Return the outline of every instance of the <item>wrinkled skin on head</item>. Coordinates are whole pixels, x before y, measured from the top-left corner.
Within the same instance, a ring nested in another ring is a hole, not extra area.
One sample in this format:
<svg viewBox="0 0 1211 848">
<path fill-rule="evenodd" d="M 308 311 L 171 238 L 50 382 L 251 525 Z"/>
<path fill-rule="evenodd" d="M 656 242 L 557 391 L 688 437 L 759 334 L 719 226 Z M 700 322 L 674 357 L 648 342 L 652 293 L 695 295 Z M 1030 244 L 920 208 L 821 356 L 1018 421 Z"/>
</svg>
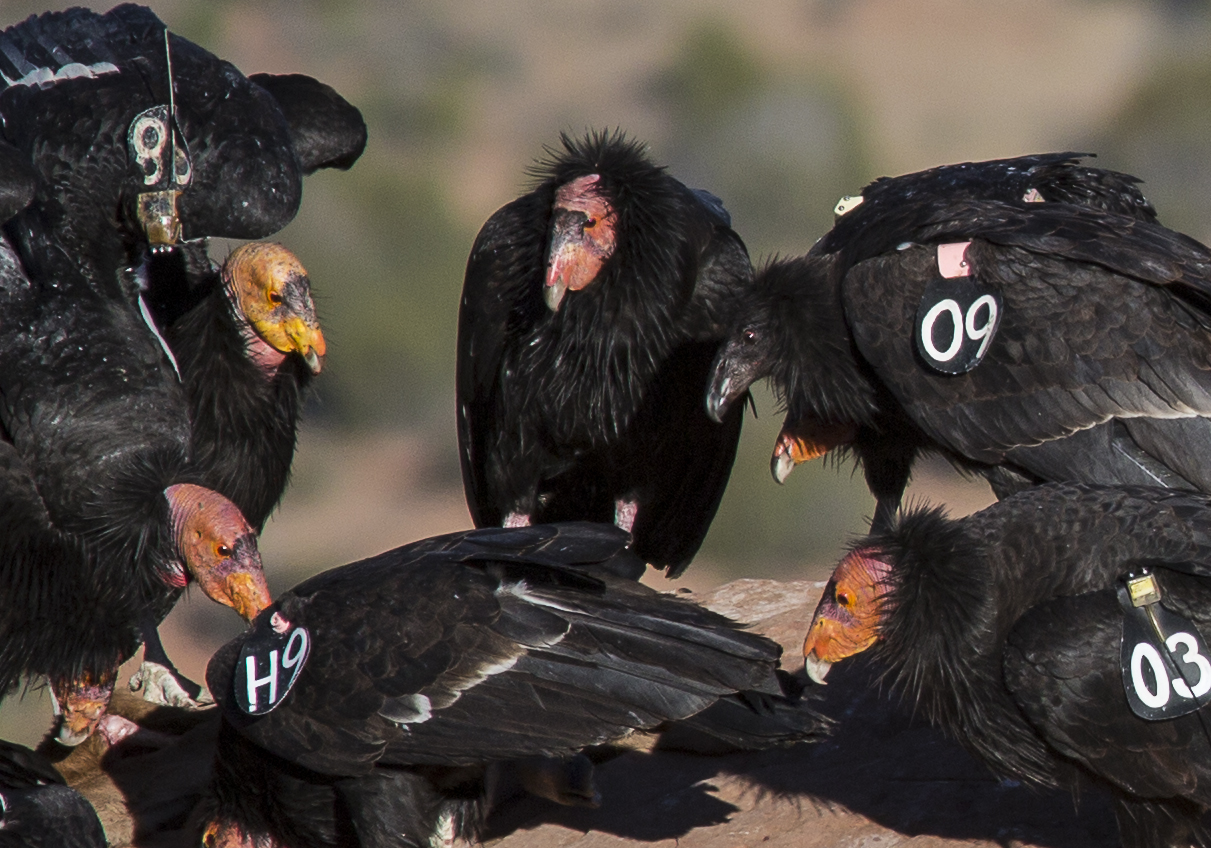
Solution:
<svg viewBox="0 0 1211 848">
<path fill-rule="evenodd" d="M 212 600 L 231 607 L 247 621 L 251 620 L 272 601 L 265 579 L 254 531 L 237 507 L 228 499 L 214 491 L 190 484 L 177 484 L 164 490 L 172 517 L 172 525 L 178 553 L 186 570 Z"/>
<path fill-rule="evenodd" d="M 85 741 L 94 731 L 105 714 L 114 690 L 117 668 L 95 677 L 87 673 L 80 678 L 55 680 L 51 682 L 52 691 L 62 715 L 57 738 L 60 743 L 69 746 L 75 746 Z"/>
<path fill-rule="evenodd" d="M 746 393 L 753 383 L 771 374 L 773 343 L 768 322 L 753 320 L 743 324 L 738 331 L 732 334 L 716 356 L 708 388 L 706 403 L 708 414 L 714 421 L 721 423 L 732 404 Z"/>
<path fill-rule="evenodd" d="M 598 187 L 600 176 L 595 174 L 577 178 L 557 190 L 553 208 L 544 299 L 551 311 L 558 311 L 566 292 L 582 290 L 596 279 L 606 261 L 612 256 L 616 245 L 616 214 Z"/>
<path fill-rule="evenodd" d="M 879 550 L 867 548 L 851 552 L 838 565 L 825 588 L 806 636 L 804 647 L 805 666 L 809 677 L 822 684 L 832 664 L 866 650 L 876 642 L 885 611 L 883 599 L 890 588 L 888 581 L 892 567 L 879 558 Z"/>
<path fill-rule="evenodd" d="M 255 242 L 242 245 L 230 255 L 224 264 L 222 274 L 225 289 L 239 315 L 243 316 L 255 337 L 277 353 L 283 355 L 298 354 L 307 364 L 313 374 L 319 373 L 326 347 L 310 292 L 310 281 L 304 268 L 292 252 L 280 244 Z"/>
<path fill-rule="evenodd" d="M 784 423 L 771 458 L 771 473 L 778 484 L 782 484 L 797 465 L 821 457 L 834 448 L 851 442 L 857 434 L 857 427 L 851 423 L 831 424 L 809 421 L 793 424 L 788 421 Z"/>
<path fill-rule="evenodd" d="M 209 823 L 204 829 L 201 840 L 201 848 L 280 848 L 280 844 L 269 836 L 255 837 L 247 834 L 236 824 L 220 821 L 215 821 Z"/>
</svg>

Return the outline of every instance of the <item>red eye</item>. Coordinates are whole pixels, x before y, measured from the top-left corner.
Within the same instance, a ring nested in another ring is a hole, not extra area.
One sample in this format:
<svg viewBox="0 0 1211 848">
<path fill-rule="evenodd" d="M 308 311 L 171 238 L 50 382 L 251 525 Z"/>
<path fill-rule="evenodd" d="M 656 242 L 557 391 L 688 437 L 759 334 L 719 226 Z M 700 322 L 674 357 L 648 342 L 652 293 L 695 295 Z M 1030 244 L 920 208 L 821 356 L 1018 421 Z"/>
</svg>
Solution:
<svg viewBox="0 0 1211 848">
<path fill-rule="evenodd" d="M 851 596 L 847 593 L 842 591 L 837 593 L 836 598 L 838 604 L 848 607 L 853 603 Z"/>
<path fill-rule="evenodd" d="M 743 331 L 743 338 L 745 342 L 750 344 L 755 342 L 757 338 L 757 334 L 755 330 L 751 329 L 747 329 Z"/>
<path fill-rule="evenodd" d="M 220 557 L 224 557 L 225 558 L 231 556 L 232 552 L 231 548 L 224 544 L 221 543 L 216 546 L 216 551 Z"/>
<path fill-rule="evenodd" d="M 280 304 L 283 302 L 283 298 L 281 294 L 275 291 L 271 291 L 268 295 L 269 301 L 274 304 Z"/>
</svg>

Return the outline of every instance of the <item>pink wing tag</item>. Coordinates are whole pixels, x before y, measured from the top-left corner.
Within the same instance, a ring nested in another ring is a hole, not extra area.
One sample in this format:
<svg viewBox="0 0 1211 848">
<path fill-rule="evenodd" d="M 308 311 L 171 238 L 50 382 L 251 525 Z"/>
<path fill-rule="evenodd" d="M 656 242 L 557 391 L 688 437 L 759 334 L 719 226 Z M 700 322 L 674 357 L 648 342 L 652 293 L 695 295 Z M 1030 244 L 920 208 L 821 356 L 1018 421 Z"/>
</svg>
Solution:
<svg viewBox="0 0 1211 848">
<path fill-rule="evenodd" d="M 970 241 L 958 243 L 941 244 L 937 245 L 937 261 L 939 272 L 943 278 L 952 278 L 970 276 L 971 272 L 970 266 L 966 259 L 966 251 L 970 245 Z"/>
</svg>

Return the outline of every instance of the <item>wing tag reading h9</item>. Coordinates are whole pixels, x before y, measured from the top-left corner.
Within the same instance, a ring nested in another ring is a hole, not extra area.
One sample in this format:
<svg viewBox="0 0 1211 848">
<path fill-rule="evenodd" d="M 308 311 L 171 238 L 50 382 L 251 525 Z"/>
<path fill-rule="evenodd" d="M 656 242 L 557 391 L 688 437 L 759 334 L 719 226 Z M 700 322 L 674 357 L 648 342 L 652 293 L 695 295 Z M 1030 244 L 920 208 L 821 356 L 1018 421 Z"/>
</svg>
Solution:
<svg viewBox="0 0 1211 848">
<path fill-rule="evenodd" d="M 234 670 L 233 693 L 240 710 L 249 715 L 262 715 L 274 709 L 287 695 L 296 681 L 309 656 L 310 640 L 308 631 L 303 627 L 290 624 L 276 610 L 271 616 L 261 615 L 252 632 L 245 641 Z"/>
<path fill-rule="evenodd" d="M 1154 576 L 1145 575 L 1118 586 L 1118 599 L 1124 611 L 1121 650 L 1122 679 L 1128 702 L 1133 712 L 1143 719 L 1156 721 L 1175 718 L 1195 711 L 1211 700 L 1211 654 L 1194 624 L 1161 606 Z"/>
<path fill-rule="evenodd" d="M 975 368 L 985 356 L 998 327 L 1003 310 L 1000 295 L 981 284 L 965 256 L 970 242 L 937 245 L 938 275 L 927 285 L 916 315 L 915 332 L 917 350 L 930 367 L 945 374 L 962 374 Z"/>
</svg>

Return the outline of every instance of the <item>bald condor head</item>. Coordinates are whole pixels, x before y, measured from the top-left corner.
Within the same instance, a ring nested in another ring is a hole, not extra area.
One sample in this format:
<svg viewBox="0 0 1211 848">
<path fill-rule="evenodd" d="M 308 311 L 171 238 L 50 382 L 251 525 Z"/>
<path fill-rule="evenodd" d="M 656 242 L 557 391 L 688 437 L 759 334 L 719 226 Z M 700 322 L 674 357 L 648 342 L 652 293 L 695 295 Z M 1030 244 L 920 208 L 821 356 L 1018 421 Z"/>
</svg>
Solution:
<svg viewBox="0 0 1211 848">
<path fill-rule="evenodd" d="M 1206 495 L 1156 489 L 1047 484 L 1030 489 L 966 518 L 948 520 L 939 510 L 917 509 L 900 516 L 892 527 L 859 541 L 829 579 L 804 643 L 808 674 L 822 683 L 832 666 L 864 652 L 885 669 L 884 677 L 908 704 L 959 740 L 1001 777 L 1076 791 L 1082 775 L 1112 793 L 1124 845 L 1199 844 L 1208 837 L 1200 819 L 1211 804 L 1211 745 L 1205 725 L 1211 667 L 1205 647 L 1211 628 L 1211 501 Z"/>
</svg>

